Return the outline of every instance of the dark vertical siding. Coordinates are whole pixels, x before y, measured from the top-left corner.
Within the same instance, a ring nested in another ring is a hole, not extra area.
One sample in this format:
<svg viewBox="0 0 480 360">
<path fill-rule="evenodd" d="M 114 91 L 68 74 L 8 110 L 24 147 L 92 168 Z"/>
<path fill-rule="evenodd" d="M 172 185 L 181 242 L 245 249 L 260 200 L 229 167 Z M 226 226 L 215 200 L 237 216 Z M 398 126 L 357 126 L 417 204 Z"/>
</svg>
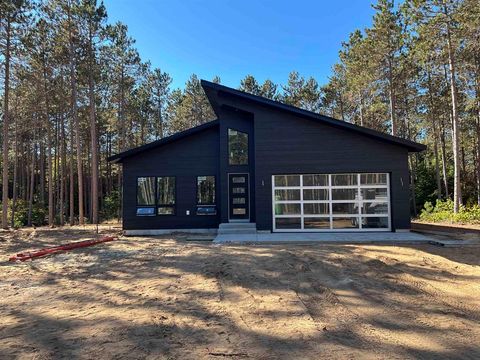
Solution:
<svg viewBox="0 0 480 360">
<path fill-rule="evenodd" d="M 256 196 L 255 201 L 257 230 L 272 230 L 272 208 L 271 177 L 275 174 L 304 173 L 326 173 L 385 172 L 390 173 L 392 229 L 405 229 L 410 227 L 408 153 L 406 148 L 388 143 L 347 130 L 323 124 L 317 121 L 299 117 L 273 108 L 234 98 L 223 98 L 222 101 L 233 107 L 237 107 L 254 114 L 255 152 L 255 186 Z"/>
<path fill-rule="evenodd" d="M 255 148 L 253 124 L 253 116 L 244 112 L 231 110 L 222 107 L 220 115 L 220 171 L 221 193 L 220 193 L 222 204 L 221 222 L 228 222 L 228 201 L 229 197 L 228 190 L 228 173 L 250 173 L 250 222 L 255 222 L 255 208 L 254 204 L 255 194 L 255 188 L 254 184 L 255 174 Z M 229 128 L 249 134 L 249 154 L 248 165 L 240 166 L 237 165 L 233 166 L 228 164 L 228 130 Z"/>
<path fill-rule="evenodd" d="M 218 126 L 187 137 L 164 146 L 140 153 L 124 160 L 123 167 L 123 226 L 125 230 L 138 229 L 169 229 L 192 228 L 211 228 L 218 227 L 220 216 L 196 216 L 196 177 L 203 175 L 216 175 L 216 182 L 217 214 L 221 211 L 220 201 L 219 170 L 218 166 L 219 158 L 219 135 Z M 176 215 L 144 217 L 136 216 L 136 178 L 143 176 L 176 176 Z M 190 210 L 190 215 L 186 215 L 186 210 Z"/>
</svg>

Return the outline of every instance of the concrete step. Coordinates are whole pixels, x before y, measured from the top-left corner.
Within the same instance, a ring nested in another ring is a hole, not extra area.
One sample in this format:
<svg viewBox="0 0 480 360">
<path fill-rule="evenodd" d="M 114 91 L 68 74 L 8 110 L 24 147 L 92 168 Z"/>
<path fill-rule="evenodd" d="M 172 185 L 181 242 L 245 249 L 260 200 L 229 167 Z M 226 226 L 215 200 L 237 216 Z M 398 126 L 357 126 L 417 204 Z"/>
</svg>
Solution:
<svg viewBox="0 0 480 360">
<path fill-rule="evenodd" d="M 219 234 L 256 234 L 256 224 L 254 223 L 237 223 L 233 222 L 235 223 L 223 223 L 219 225 L 218 235 Z"/>
</svg>

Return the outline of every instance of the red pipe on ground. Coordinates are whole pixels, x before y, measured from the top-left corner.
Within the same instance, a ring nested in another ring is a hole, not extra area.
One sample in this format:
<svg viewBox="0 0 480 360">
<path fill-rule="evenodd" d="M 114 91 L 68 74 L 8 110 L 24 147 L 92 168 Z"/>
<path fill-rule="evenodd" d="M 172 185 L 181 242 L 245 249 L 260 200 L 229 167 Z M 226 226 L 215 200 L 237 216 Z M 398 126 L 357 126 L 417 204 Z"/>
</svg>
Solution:
<svg viewBox="0 0 480 360">
<path fill-rule="evenodd" d="M 116 237 L 110 236 L 105 236 L 101 238 L 94 240 L 89 240 L 71 243 L 59 246 L 41 249 L 33 252 L 25 253 L 20 253 L 16 255 L 9 258 L 9 261 L 26 261 L 26 260 L 47 255 L 64 251 L 68 251 L 73 249 L 86 247 L 94 245 L 101 243 L 112 241 L 116 239 Z"/>
</svg>

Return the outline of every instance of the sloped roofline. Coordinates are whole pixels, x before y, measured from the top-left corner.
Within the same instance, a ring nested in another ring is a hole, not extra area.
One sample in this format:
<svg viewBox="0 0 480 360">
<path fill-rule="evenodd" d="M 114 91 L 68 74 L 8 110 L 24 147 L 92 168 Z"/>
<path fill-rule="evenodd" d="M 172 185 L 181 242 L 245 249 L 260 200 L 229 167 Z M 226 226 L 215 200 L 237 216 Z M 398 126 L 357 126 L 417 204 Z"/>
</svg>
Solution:
<svg viewBox="0 0 480 360">
<path fill-rule="evenodd" d="M 336 127 L 345 129 L 350 131 L 386 142 L 407 148 L 411 152 L 420 152 L 426 150 L 426 146 L 419 143 L 391 135 L 368 128 L 360 126 L 330 117 L 302 109 L 276 101 L 248 93 L 205 80 L 201 80 L 201 84 L 207 95 L 215 111 L 215 99 L 212 98 L 211 90 L 215 91 L 220 95 L 228 95 L 267 106 L 275 108 L 279 110 L 289 112 L 301 117 L 311 119 L 317 121 Z"/>
<path fill-rule="evenodd" d="M 149 143 L 111 156 L 107 158 L 107 161 L 115 163 L 124 161 L 123 159 L 131 156 L 172 142 L 189 136 L 200 132 L 214 127 L 219 125 L 219 121 L 220 120 L 216 119 L 192 128 L 176 133 L 172 135 Z"/>
</svg>

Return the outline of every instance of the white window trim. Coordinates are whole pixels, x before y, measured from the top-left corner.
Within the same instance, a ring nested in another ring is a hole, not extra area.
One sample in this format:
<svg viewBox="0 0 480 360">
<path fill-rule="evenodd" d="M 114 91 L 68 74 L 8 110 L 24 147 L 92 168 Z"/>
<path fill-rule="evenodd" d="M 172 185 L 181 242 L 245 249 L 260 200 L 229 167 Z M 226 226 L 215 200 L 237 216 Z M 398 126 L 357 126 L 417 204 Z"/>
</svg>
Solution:
<svg viewBox="0 0 480 360">
<path fill-rule="evenodd" d="M 272 189 L 272 232 L 357 232 L 361 231 L 366 232 L 382 232 L 391 231 L 391 209 L 390 186 L 390 173 L 374 173 L 377 174 L 385 174 L 387 178 L 387 184 L 382 185 L 370 184 L 361 184 L 361 177 L 362 173 L 350 173 L 357 175 L 357 185 L 332 186 L 332 175 L 342 175 L 340 174 L 317 174 L 320 175 L 328 175 L 328 186 L 303 186 L 303 175 L 317 175 L 309 173 L 310 174 L 286 174 L 300 176 L 300 186 L 291 186 L 279 187 L 275 186 L 275 176 L 285 176 L 282 174 L 272 175 L 271 179 Z M 305 218 L 329 218 L 330 229 L 304 229 Z M 303 192 L 306 189 L 327 189 L 329 200 L 303 200 Z M 332 200 L 332 189 L 357 189 L 357 199 L 347 200 Z M 288 215 L 275 215 L 275 204 L 300 204 L 300 214 Z M 332 205 L 337 203 L 352 203 L 357 204 L 358 212 L 353 214 L 332 214 Z M 285 218 L 300 219 L 301 225 L 301 229 L 277 229 L 275 219 L 278 218 Z M 305 214 L 303 204 L 311 204 L 309 203 L 329 204 L 329 214 Z M 385 199 L 374 199 L 370 200 L 361 198 L 361 189 L 387 189 L 387 195 Z M 363 214 L 362 211 L 364 203 L 382 203 L 387 205 L 387 212 L 383 214 Z M 363 228 L 361 218 L 387 218 L 388 224 L 387 228 Z M 275 200 L 275 190 L 300 190 L 300 200 Z M 334 228 L 333 218 L 356 218 L 358 221 L 358 228 Z"/>
</svg>

